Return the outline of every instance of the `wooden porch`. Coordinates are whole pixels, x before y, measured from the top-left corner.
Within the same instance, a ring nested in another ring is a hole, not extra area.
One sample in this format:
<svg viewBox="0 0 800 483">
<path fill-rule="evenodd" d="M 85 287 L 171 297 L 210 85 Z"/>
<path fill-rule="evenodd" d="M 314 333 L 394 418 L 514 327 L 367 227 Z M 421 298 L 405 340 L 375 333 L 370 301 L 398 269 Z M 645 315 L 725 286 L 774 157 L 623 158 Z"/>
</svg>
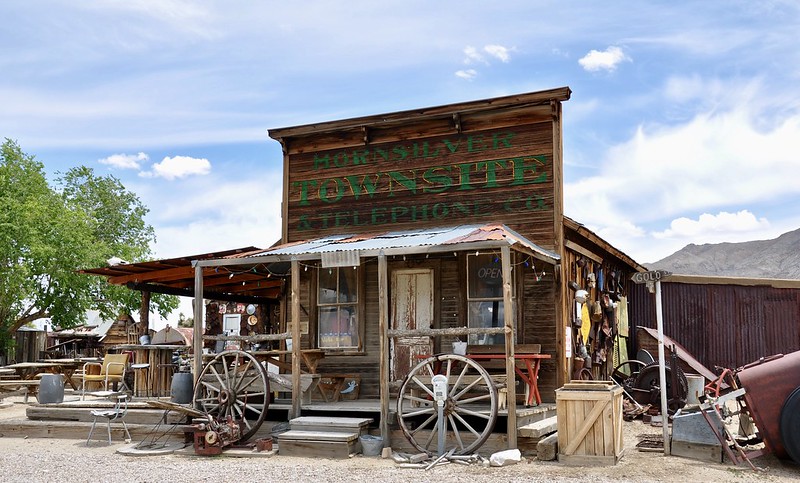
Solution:
<svg viewBox="0 0 800 483">
<path fill-rule="evenodd" d="M 106 399 L 91 397 L 81 401 L 78 394 L 67 391 L 64 402 L 56 404 L 39 404 L 33 401 L 26 406 L 26 419 L 0 420 L 0 432 L 8 437 L 61 438 L 81 440 L 86 438 L 93 418 L 90 411 L 105 407 L 110 404 Z M 134 443 L 163 434 L 168 439 L 177 441 L 184 439 L 181 427 L 185 421 L 183 416 L 174 411 L 169 413 L 165 420 L 165 411 L 148 404 L 148 400 L 168 401 L 168 398 L 145 398 L 135 397 L 130 403 L 126 420 Z M 371 418 L 372 422 L 367 429 L 369 434 L 380 436 L 381 401 L 377 399 L 360 399 L 351 401 L 325 402 L 315 401 L 301 405 L 302 416 L 323 416 L 331 418 Z M 519 405 L 516 411 L 518 448 L 525 454 L 535 454 L 537 441 L 555 428 L 555 405 L 546 403 L 539 406 L 526 408 Z M 278 399 L 269 405 L 266 418 L 252 440 L 275 435 L 286 428 L 292 408 L 292 401 L 288 399 Z M 507 427 L 508 421 L 508 409 L 499 410 L 496 425 L 490 437 L 476 452 L 485 455 L 508 449 Z M 389 444 L 395 451 L 418 452 L 408 441 L 398 425 L 396 410 L 391 408 L 389 415 Z M 114 442 L 119 442 L 123 438 L 120 428 L 112 428 Z M 488 411 L 487 407 L 482 408 L 476 405 L 475 411 Z M 389 407 L 396 408 L 396 400 L 392 399 Z"/>
</svg>

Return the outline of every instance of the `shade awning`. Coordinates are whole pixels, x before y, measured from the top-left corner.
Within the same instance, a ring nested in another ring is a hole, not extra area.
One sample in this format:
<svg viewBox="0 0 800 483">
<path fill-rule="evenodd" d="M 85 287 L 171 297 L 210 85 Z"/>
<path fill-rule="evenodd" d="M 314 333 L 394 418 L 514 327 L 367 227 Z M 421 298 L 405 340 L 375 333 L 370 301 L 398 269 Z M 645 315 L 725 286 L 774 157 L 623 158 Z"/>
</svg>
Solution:
<svg viewBox="0 0 800 483">
<path fill-rule="evenodd" d="M 386 255 L 403 255 L 428 254 L 458 251 L 496 249 L 505 245 L 550 264 L 558 264 L 560 259 L 559 255 L 541 247 L 504 225 L 496 224 L 485 225 L 463 225 L 447 227 L 377 233 L 333 235 L 317 239 L 280 245 L 262 251 L 228 256 L 225 260 L 198 261 L 199 266 L 219 266 L 227 264 L 241 264 L 254 263 L 260 259 L 277 261 L 298 260 L 322 260 L 324 266 L 351 266 L 358 263 L 358 258 L 376 256 L 382 253 Z"/>
</svg>

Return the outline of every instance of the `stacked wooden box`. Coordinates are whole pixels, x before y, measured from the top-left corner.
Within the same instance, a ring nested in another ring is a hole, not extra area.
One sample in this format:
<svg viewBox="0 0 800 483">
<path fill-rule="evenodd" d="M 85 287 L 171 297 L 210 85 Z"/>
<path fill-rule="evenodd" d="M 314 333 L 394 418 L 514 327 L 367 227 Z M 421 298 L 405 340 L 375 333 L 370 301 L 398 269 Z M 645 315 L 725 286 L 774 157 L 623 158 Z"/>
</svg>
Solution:
<svg viewBox="0 0 800 483">
<path fill-rule="evenodd" d="M 572 381 L 556 391 L 556 405 L 558 430 L 559 462 L 572 465 L 605 465 L 616 464 L 623 452 L 622 421 L 622 388 L 609 381 Z"/>
</svg>

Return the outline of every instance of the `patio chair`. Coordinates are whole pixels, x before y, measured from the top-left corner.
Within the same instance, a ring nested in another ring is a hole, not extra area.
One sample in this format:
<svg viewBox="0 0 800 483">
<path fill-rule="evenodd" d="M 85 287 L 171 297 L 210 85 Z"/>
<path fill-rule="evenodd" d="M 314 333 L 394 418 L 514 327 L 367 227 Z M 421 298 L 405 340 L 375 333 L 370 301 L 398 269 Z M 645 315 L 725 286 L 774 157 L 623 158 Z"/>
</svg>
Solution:
<svg viewBox="0 0 800 483">
<path fill-rule="evenodd" d="M 109 390 L 109 383 L 115 384 L 119 384 L 119 390 L 128 389 L 125 380 L 125 376 L 128 364 L 130 353 L 125 353 L 117 354 L 106 354 L 102 362 L 88 362 L 83 366 L 82 387 L 82 393 L 81 400 L 85 399 L 86 389 L 86 384 L 94 382 L 102 383 L 104 392 Z M 99 373 L 90 373 L 89 370 L 92 366 L 100 368 Z"/>
<path fill-rule="evenodd" d="M 94 419 L 87 439 L 86 446 L 89 446 L 94 429 L 99 418 L 105 418 L 107 422 L 108 444 L 110 445 L 112 441 L 111 432 L 111 422 L 116 421 L 121 422 L 126 436 L 126 442 L 130 442 L 132 439 L 124 419 L 128 409 L 128 395 L 124 393 L 109 392 L 109 397 L 115 401 L 113 409 L 104 409 L 92 410 L 91 413 L 94 417 Z"/>
</svg>

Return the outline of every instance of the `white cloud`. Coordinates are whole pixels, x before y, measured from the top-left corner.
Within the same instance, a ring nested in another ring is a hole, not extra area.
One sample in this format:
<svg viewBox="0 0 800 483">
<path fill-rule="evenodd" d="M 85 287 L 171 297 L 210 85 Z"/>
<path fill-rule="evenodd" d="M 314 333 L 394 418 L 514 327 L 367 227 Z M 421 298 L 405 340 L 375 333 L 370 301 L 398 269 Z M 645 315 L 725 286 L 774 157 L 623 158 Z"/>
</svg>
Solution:
<svg viewBox="0 0 800 483">
<path fill-rule="evenodd" d="M 716 215 L 706 213 L 702 214 L 696 220 L 683 217 L 677 218 L 670 223 L 670 228 L 661 232 L 654 232 L 653 237 L 658 238 L 667 238 L 690 239 L 701 238 L 706 239 L 714 235 L 728 235 L 732 233 L 737 233 L 759 231 L 770 227 L 768 220 L 764 218 L 758 218 L 748 210 L 742 210 L 735 213 L 721 212 Z"/>
<path fill-rule="evenodd" d="M 593 72 L 604 70 L 609 71 L 614 71 L 619 64 L 624 61 L 631 61 L 631 59 L 624 53 L 622 49 L 616 46 L 610 46 L 604 51 L 592 50 L 578 61 L 579 63 L 586 71 Z"/>
<path fill-rule="evenodd" d="M 207 175 L 210 171 L 211 165 L 207 158 L 194 158 L 187 156 L 177 156 L 173 157 L 166 157 L 159 163 L 152 164 L 152 171 L 143 171 L 138 174 L 143 177 L 160 177 L 168 180 L 172 180 L 178 178 L 182 178 L 193 175 Z"/>
<path fill-rule="evenodd" d="M 468 46 L 463 49 L 465 56 L 463 63 L 469 65 L 478 62 L 488 64 L 481 53 L 473 46 Z"/>
<path fill-rule="evenodd" d="M 491 57 L 507 64 L 510 60 L 510 53 L 513 49 L 497 44 L 488 44 L 483 47 L 482 51 Z M 469 65 L 479 63 L 486 65 L 490 65 L 490 62 L 486 58 L 483 53 L 473 46 L 466 46 L 463 50 L 465 57 L 462 62 L 466 65 Z"/>
<path fill-rule="evenodd" d="M 111 166 L 120 169 L 140 169 L 140 162 L 149 161 L 149 157 L 146 153 L 140 152 L 137 154 L 114 154 L 105 158 L 98 160 L 99 163 Z"/>
<path fill-rule="evenodd" d="M 477 75 L 477 71 L 473 69 L 467 69 L 465 70 L 459 70 L 455 72 L 455 75 L 460 78 L 467 80 L 471 80 L 475 78 Z"/>
<path fill-rule="evenodd" d="M 500 60 L 504 63 L 508 63 L 510 60 L 510 50 L 506 47 L 499 45 L 486 45 L 483 50 L 490 55 Z"/>
</svg>

